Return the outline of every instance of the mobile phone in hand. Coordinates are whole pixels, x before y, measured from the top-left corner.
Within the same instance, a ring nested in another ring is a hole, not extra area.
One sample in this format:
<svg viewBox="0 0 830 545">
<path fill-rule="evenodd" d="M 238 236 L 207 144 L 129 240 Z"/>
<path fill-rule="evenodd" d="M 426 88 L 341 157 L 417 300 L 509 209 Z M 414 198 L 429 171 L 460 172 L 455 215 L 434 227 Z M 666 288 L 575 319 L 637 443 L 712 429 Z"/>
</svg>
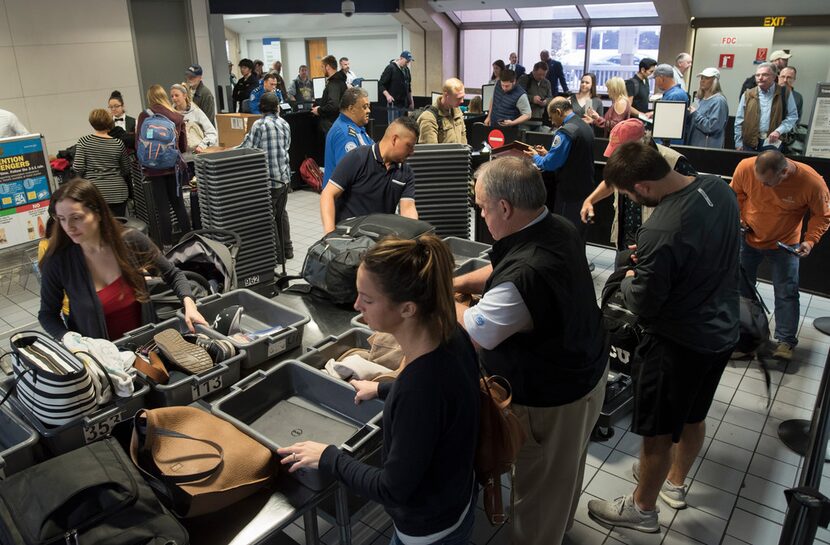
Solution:
<svg viewBox="0 0 830 545">
<path fill-rule="evenodd" d="M 800 253 L 799 254 L 797 250 L 799 245 L 791 246 L 786 244 L 780 241 L 777 241 L 777 246 L 782 249 L 798 257 L 802 257 Z"/>
</svg>

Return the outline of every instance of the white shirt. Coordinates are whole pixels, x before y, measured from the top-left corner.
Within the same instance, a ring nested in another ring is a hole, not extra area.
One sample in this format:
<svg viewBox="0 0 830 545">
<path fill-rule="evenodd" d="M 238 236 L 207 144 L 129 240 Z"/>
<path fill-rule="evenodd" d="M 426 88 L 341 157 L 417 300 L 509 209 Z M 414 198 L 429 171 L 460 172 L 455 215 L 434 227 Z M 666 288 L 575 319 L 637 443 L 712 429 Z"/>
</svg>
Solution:
<svg viewBox="0 0 830 545">
<path fill-rule="evenodd" d="M 14 113 L 0 109 L 0 138 L 4 138 L 22 135 L 30 134 L 27 128 L 22 124 Z"/>
<path fill-rule="evenodd" d="M 493 287 L 484 294 L 478 304 L 465 311 L 463 316 L 465 329 L 473 340 L 482 347 L 488 350 L 492 350 L 505 340 L 516 333 L 531 330 L 533 326 L 533 319 L 522 297 L 514 283 L 506 282 Z M 543 220 L 549 214 L 546 207 L 542 213 L 524 227 L 523 230 Z"/>
<path fill-rule="evenodd" d="M 351 86 L 353 81 L 353 80 L 357 78 L 357 76 L 353 71 L 349 70 L 348 72 L 344 72 L 345 76 L 346 74 L 346 79 L 347 85 Z"/>
<path fill-rule="evenodd" d="M 687 85 L 682 74 L 676 66 L 672 67 L 674 73 L 674 77 L 675 83 L 679 84 L 683 90 L 688 92 Z"/>
<path fill-rule="evenodd" d="M 125 126 L 126 118 L 126 114 L 125 114 L 119 118 L 113 118 L 114 120 L 114 125 L 117 127 L 121 127 L 121 128 L 126 130 L 126 124 Z"/>
</svg>

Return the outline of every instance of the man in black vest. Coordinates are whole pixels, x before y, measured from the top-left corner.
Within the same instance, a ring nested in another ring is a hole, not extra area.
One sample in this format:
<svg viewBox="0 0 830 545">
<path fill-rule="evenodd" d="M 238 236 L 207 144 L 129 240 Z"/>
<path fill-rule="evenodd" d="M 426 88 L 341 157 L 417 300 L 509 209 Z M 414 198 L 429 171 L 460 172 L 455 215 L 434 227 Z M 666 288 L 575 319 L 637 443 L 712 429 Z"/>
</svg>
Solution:
<svg viewBox="0 0 830 545">
<path fill-rule="evenodd" d="M 525 89 L 516 84 L 516 74 L 512 70 L 506 69 L 501 72 L 499 85 L 495 87 L 492 103 L 490 105 L 484 124 L 493 128 L 517 126 L 531 119 L 531 107 Z"/>
<path fill-rule="evenodd" d="M 553 212 L 563 216 L 574 224 L 584 242 L 584 238 L 587 225 L 580 220 L 580 212 L 583 201 L 594 189 L 594 170 L 593 147 L 594 138 L 592 128 L 573 112 L 569 99 L 562 97 L 556 97 L 548 104 L 548 113 L 554 127 L 559 127 L 554 136 L 550 151 L 540 146 L 525 153 L 531 156 L 536 166 L 541 170 L 555 172 L 556 190 Z"/>
<path fill-rule="evenodd" d="M 525 157 L 505 157 L 488 162 L 476 172 L 475 200 L 495 242 L 490 255 L 492 265 L 454 279 L 454 290 L 463 293 L 484 293 L 478 306 L 457 308 L 459 321 L 479 346 L 481 362 L 489 374 L 503 376 L 512 384 L 513 408 L 528 437 L 517 458 L 514 482 L 515 514 L 511 527 L 511 542 L 526 545 L 559 544 L 572 524 L 580 493 L 590 434 L 599 416 L 604 397 L 609 349 L 583 247 L 573 224 L 545 208 L 546 192 L 540 173 Z"/>
</svg>

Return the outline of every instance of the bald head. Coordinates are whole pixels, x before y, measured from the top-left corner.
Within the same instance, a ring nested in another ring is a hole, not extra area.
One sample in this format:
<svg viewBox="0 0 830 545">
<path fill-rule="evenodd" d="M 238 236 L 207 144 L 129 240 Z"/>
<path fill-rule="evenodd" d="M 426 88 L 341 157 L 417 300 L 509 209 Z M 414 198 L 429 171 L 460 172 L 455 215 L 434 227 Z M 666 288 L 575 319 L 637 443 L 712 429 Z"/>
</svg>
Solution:
<svg viewBox="0 0 830 545">
<path fill-rule="evenodd" d="M 565 118 L 572 112 L 572 106 L 568 98 L 562 97 L 556 97 L 549 102 L 547 110 L 549 117 L 553 125 L 557 127 L 561 126 L 564 122 Z"/>
</svg>

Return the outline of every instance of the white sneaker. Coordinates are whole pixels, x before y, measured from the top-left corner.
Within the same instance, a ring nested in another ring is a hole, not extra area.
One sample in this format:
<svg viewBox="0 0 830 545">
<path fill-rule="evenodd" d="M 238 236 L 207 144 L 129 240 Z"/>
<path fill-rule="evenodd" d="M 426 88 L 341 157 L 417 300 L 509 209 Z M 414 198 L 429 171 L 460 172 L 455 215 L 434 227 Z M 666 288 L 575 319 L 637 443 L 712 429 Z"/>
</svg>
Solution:
<svg viewBox="0 0 830 545">
<path fill-rule="evenodd" d="M 595 499 L 588 502 L 589 515 L 596 520 L 607 525 L 625 527 L 644 532 L 655 533 L 660 531 L 658 519 L 659 507 L 652 511 L 642 511 L 634 504 L 633 494 L 617 498 L 612 501 L 608 501 Z"/>
<path fill-rule="evenodd" d="M 670 506 L 675 509 L 683 509 L 687 507 L 686 496 L 688 488 L 685 484 L 681 486 L 677 486 L 665 479 L 660 491 L 659 497 Z M 632 470 L 635 481 L 639 482 L 639 461 L 635 461 L 632 467 Z"/>
</svg>

